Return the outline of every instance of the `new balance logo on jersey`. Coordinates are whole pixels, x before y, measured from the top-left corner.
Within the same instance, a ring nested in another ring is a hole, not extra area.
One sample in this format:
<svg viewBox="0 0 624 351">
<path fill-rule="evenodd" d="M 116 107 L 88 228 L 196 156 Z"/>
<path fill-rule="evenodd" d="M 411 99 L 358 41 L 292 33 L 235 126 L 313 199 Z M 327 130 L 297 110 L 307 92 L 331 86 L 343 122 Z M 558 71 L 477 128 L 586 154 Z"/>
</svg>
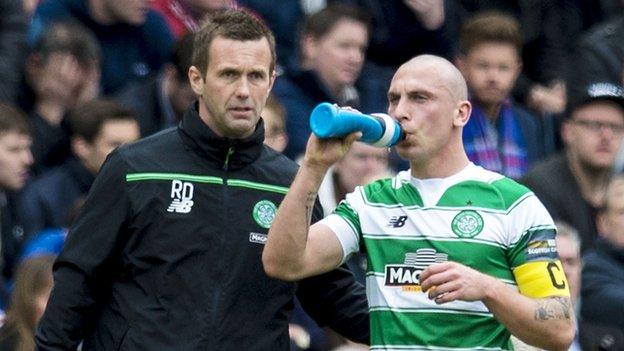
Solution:
<svg viewBox="0 0 624 351">
<path fill-rule="evenodd" d="M 167 210 L 167 212 L 185 213 L 189 213 L 194 203 L 192 199 L 193 195 L 194 188 L 192 183 L 188 182 L 184 182 L 177 180 L 172 180 L 171 195 L 172 201 Z"/>
<path fill-rule="evenodd" d="M 406 221 L 408 217 L 406 216 L 393 216 L 390 220 L 387 226 L 388 227 L 399 228 L 404 226 Z"/>
</svg>

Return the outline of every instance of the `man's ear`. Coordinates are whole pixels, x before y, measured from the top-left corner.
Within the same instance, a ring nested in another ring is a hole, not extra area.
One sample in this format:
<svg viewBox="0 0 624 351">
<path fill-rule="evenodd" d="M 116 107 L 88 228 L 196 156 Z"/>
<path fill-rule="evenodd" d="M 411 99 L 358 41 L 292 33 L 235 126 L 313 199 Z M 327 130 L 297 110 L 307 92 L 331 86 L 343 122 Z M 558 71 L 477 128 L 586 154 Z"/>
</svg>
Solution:
<svg viewBox="0 0 624 351">
<path fill-rule="evenodd" d="M 457 103 L 457 112 L 454 117 L 453 124 L 454 126 L 461 127 L 465 126 L 468 122 L 471 114 L 472 107 L 469 101 L 461 101 Z"/>
<path fill-rule="evenodd" d="M 204 80 L 201 73 L 197 67 L 193 66 L 192 65 L 189 69 L 188 74 L 189 81 L 193 90 L 197 96 L 202 96 L 203 94 L 204 84 Z"/>
<path fill-rule="evenodd" d="M 277 75 L 276 71 L 274 69 L 270 77 L 269 87 L 267 93 L 267 97 L 268 99 L 268 95 L 269 96 L 276 79 Z"/>
</svg>

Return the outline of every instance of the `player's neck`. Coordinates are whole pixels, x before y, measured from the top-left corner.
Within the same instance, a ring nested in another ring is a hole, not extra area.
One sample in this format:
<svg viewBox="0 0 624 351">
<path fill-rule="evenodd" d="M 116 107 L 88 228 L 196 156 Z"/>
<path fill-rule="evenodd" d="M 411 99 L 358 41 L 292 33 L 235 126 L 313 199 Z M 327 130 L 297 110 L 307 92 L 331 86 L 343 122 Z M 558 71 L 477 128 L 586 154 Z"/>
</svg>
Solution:
<svg viewBox="0 0 624 351">
<path fill-rule="evenodd" d="M 420 179 L 445 178 L 455 174 L 467 167 L 470 162 L 462 148 L 462 152 L 454 152 L 447 155 L 440 156 L 421 162 L 414 161 L 410 162 L 411 173 L 413 177 Z"/>
</svg>

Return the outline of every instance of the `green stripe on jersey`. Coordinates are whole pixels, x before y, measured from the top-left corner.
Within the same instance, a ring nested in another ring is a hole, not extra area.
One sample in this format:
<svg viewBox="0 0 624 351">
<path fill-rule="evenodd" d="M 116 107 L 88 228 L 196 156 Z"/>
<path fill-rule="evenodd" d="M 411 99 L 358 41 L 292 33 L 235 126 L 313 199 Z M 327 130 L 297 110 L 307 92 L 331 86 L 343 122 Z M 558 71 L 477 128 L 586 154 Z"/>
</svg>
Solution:
<svg viewBox="0 0 624 351">
<path fill-rule="evenodd" d="M 361 237 L 361 229 L 359 216 L 347 202 L 343 200 L 339 204 L 333 212 L 338 215 L 342 218 L 345 219 L 350 226 L 359 237 Z"/>
<path fill-rule="evenodd" d="M 406 346 L 430 346 L 440 348 L 455 348 L 472 349 L 481 347 L 486 348 L 511 350 L 510 333 L 494 317 L 470 314 L 434 312 L 427 311 L 421 312 L 398 312 L 387 310 L 376 310 L 370 312 L 371 336 L 371 350 L 378 348 L 388 348 Z"/>
<path fill-rule="evenodd" d="M 366 185 L 363 189 L 363 197 L 369 205 L 407 206 L 423 206 L 423 201 L 417 189 L 409 183 L 400 183 L 401 186 L 397 189 L 393 187 L 393 183 L 397 179 L 382 179 Z"/>
<path fill-rule="evenodd" d="M 496 188 L 499 192 L 504 201 L 505 205 L 505 209 L 509 209 L 520 199 L 529 193 L 531 193 L 531 190 L 525 186 L 509 178 L 503 178 L 498 180 L 491 183 L 492 186 Z"/>
<path fill-rule="evenodd" d="M 464 207 L 468 204 L 475 207 L 506 211 L 519 199 L 529 191 L 526 187 L 522 186 L 507 178 L 503 178 L 490 184 L 484 182 L 473 180 L 464 181 L 454 185 L 447 189 L 438 202 L 436 206 L 445 207 Z"/>
<path fill-rule="evenodd" d="M 152 180 L 175 180 L 196 182 L 200 183 L 219 184 L 223 184 L 223 179 L 218 177 L 208 176 L 202 176 L 186 174 L 176 173 L 131 173 L 126 175 L 126 181 L 130 182 Z"/>
<path fill-rule="evenodd" d="M 507 281 L 514 281 L 513 274 L 509 267 L 506 255 L 506 250 L 502 247 L 474 240 L 469 241 L 459 238 L 443 238 L 439 240 L 432 238 L 419 238 L 403 239 L 398 236 L 390 237 L 364 235 L 365 246 L 368 253 L 368 269 L 381 274 L 385 273 L 385 266 L 389 264 L 404 264 L 407 253 L 415 253 L 417 249 L 432 248 L 438 253 L 447 254 L 449 261 L 459 262 L 488 275 Z"/>
</svg>

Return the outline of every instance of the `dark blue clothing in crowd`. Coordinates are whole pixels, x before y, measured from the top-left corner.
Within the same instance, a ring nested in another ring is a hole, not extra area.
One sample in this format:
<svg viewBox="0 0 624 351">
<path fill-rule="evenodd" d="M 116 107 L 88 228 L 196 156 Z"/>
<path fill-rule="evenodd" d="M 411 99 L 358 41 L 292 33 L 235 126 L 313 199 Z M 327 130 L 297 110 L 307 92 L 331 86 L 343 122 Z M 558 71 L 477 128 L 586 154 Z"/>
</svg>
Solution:
<svg viewBox="0 0 624 351">
<path fill-rule="evenodd" d="M 357 95 L 351 99 L 340 101 L 329 92 L 324 86 L 317 75 L 312 71 L 289 70 L 277 79 L 273 88 L 273 93 L 286 110 L 286 127 L 289 141 L 284 154 L 293 159 L 304 152 L 307 141 L 311 131 L 309 124 L 309 115 L 316 105 L 322 102 L 336 103 L 345 106 L 350 106 L 366 113 L 386 112 L 387 108 L 386 92 L 390 82 L 383 79 L 377 79 L 375 69 L 372 65 L 365 65 L 360 78 L 356 84 Z"/>
<path fill-rule="evenodd" d="M 372 15 L 372 24 L 371 39 L 367 53 L 367 59 L 381 66 L 397 67 L 415 56 L 422 54 L 432 54 L 451 58 L 452 48 L 452 42 L 446 34 L 446 22 L 436 30 L 429 30 L 424 27 L 412 9 L 406 5 L 404 0 L 343 0 L 342 2 L 349 3 L 361 7 Z"/>
<path fill-rule="evenodd" d="M 30 237 L 47 228 L 60 228 L 66 226 L 68 213 L 77 199 L 87 194 L 94 180 L 94 175 L 85 168 L 78 160 L 72 158 L 67 160 L 65 164 L 51 170 L 40 177 L 27 186 L 21 194 L 20 205 L 20 213 L 25 215 L 24 228 L 26 235 Z"/>
<path fill-rule="evenodd" d="M 583 257 L 583 264 L 581 291 L 582 302 L 581 307 L 581 316 L 584 321 L 614 327 L 620 330 L 624 330 L 624 249 L 618 247 L 599 237 L 595 242 L 595 247 L 587 252 Z"/>
<path fill-rule="evenodd" d="M 161 75 L 156 75 L 139 82 L 134 82 L 128 85 L 117 94 L 116 100 L 123 105 L 131 109 L 137 117 L 140 128 L 140 135 L 145 137 L 167 128 L 175 126 L 179 121 L 174 112 L 170 102 L 167 97 L 163 94 L 162 83 L 163 80 Z"/>
<path fill-rule="evenodd" d="M 147 76 L 153 72 L 157 72 L 160 68 L 170 57 L 174 39 L 164 19 L 154 11 L 150 10 L 143 25 L 137 26 L 120 23 L 108 25 L 101 24 L 95 21 L 90 13 L 87 0 L 46 0 L 41 3 L 34 16 L 29 35 L 33 44 L 43 31 L 47 25 L 57 21 L 76 20 L 92 31 L 97 38 L 102 49 L 102 73 L 101 84 L 104 94 L 108 95 L 117 91 L 127 83 Z"/>
</svg>

